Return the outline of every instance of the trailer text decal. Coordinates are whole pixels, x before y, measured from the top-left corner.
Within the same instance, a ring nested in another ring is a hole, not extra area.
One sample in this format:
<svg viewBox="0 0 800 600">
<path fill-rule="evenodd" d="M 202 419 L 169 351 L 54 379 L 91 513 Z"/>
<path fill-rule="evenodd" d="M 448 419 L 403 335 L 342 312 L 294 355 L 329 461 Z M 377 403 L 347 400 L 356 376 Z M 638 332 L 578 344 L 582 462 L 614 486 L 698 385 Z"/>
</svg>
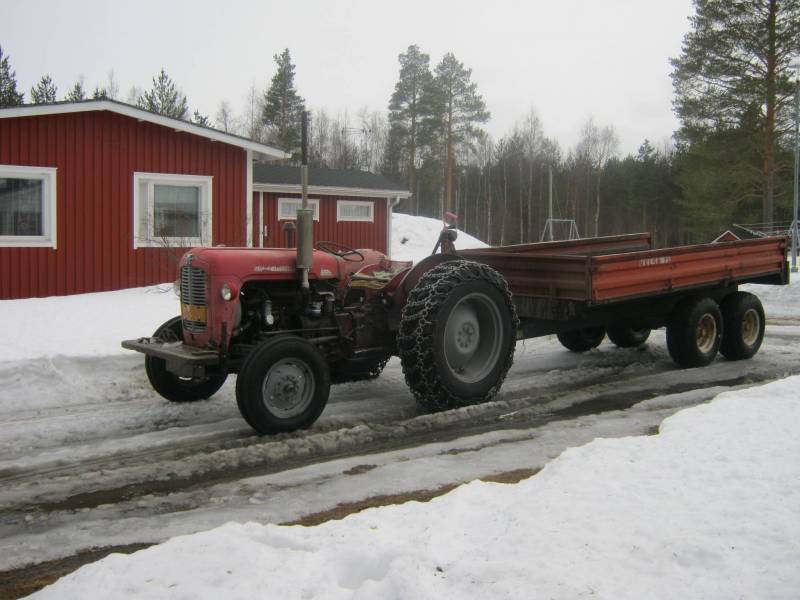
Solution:
<svg viewBox="0 0 800 600">
<path fill-rule="evenodd" d="M 641 259 L 639 262 L 639 266 L 643 267 L 668 264 L 671 262 L 671 257 L 666 256 L 664 257 L 657 257 Z"/>
</svg>

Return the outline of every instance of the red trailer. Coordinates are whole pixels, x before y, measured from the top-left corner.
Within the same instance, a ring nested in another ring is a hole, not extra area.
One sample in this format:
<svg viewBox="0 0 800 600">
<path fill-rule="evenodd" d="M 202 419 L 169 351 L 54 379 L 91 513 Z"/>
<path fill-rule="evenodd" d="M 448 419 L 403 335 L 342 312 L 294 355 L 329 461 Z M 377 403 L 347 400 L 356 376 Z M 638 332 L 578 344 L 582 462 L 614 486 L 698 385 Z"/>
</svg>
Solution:
<svg viewBox="0 0 800 600">
<path fill-rule="evenodd" d="M 720 351 L 728 360 L 749 359 L 761 348 L 766 317 L 757 296 L 737 290 L 741 283 L 787 284 L 789 280 L 786 238 L 766 238 L 653 250 L 649 233 L 461 251 L 454 250 L 455 230 L 445 227 L 435 253 L 413 266 L 392 261 L 380 252 L 318 242 L 315 251 L 311 246 L 311 210 L 307 224 L 299 226 L 298 250 L 219 248 L 192 249 L 181 261 L 181 315 L 161 326 L 152 337 L 122 342 L 124 347 L 144 353 L 148 377 L 156 391 L 171 401 L 194 401 L 215 394 L 230 373 L 237 373 L 236 396 L 242 416 L 261 434 L 310 427 L 325 407 L 331 382 L 377 377 L 391 355 L 400 356 L 407 384 L 420 405 L 428 409 L 443 409 L 489 400 L 497 393 L 513 361 L 516 340 L 555 333 L 566 348 L 579 353 L 598 346 L 606 334 L 617 346 L 630 347 L 645 343 L 652 329 L 666 326 L 669 353 L 680 367 L 707 366 Z"/>
</svg>

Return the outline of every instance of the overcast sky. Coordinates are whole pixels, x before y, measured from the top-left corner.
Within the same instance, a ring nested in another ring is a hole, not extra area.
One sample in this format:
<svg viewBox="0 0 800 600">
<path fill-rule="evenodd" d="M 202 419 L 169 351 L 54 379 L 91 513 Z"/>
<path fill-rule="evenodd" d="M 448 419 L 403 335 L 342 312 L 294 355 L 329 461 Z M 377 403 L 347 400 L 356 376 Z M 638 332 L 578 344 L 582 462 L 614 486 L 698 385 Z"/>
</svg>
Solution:
<svg viewBox="0 0 800 600">
<path fill-rule="evenodd" d="M 440 0 L 356 1 L 311 0 L 242 2 L 236 0 L 150 1 L 80 1 L 0 0 L 0 45 L 10 58 L 27 101 L 30 88 L 44 73 L 50 73 L 58 87 L 59 100 L 81 74 L 88 89 L 107 83 L 107 71 L 114 69 L 123 101 L 132 85 L 147 88 L 162 65 L 186 94 L 191 107 L 213 117 L 221 100 L 229 100 L 237 113 L 242 112 L 249 86 L 266 87 L 274 70 L 273 55 L 288 46 L 297 69 L 296 85 L 310 107 L 356 112 L 361 106 L 385 110 L 398 74 L 397 55 L 413 43 L 431 55 L 432 67 L 449 50 L 468 67 L 493 117 L 486 127 L 495 138 L 505 134 L 531 106 L 542 118 L 546 135 L 557 138 L 565 151 L 575 143 L 580 125 L 591 114 L 599 124 L 613 124 L 620 136 L 622 152 L 634 152 L 646 137 L 658 144 L 672 134 L 678 124 L 671 110 L 670 57 L 677 55 L 692 11 L 691 0 L 534 0 L 515 2 L 496 0 L 444 2 Z"/>
</svg>

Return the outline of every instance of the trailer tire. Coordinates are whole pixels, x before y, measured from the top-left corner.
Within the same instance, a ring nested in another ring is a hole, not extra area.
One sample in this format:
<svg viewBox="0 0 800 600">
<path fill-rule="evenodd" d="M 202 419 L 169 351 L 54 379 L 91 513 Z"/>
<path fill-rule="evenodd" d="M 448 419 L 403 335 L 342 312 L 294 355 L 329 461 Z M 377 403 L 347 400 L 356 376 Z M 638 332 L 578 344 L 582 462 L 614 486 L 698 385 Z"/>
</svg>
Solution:
<svg viewBox="0 0 800 600">
<path fill-rule="evenodd" d="M 397 338 L 398 350 L 407 384 L 419 405 L 427 410 L 440 410 L 488 401 L 498 392 L 513 361 L 517 329 L 519 322 L 507 283 L 499 273 L 488 266 L 468 261 L 442 263 L 425 273 L 411 292 L 403 309 Z"/>
<path fill-rule="evenodd" d="M 723 333 L 720 351 L 728 360 L 736 360 L 749 359 L 757 353 L 762 343 L 765 329 L 765 317 L 763 307 L 758 297 L 746 292 L 736 292 L 726 297 L 720 306 L 723 320 Z"/>
<path fill-rule="evenodd" d="M 691 368 L 705 366 L 711 363 L 719 350 L 723 331 L 723 323 L 720 308 L 712 298 L 702 297 L 687 300 L 679 304 L 674 310 L 667 325 L 666 337 L 669 354 L 675 363 L 684 368 Z"/>
<path fill-rule="evenodd" d="M 310 342 L 296 336 L 281 336 L 263 342 L 250 353 L 242 365 L 236 380 L 236 396 L 238 408 L 247 423 L 260 434 L 270 434 L 293 431 L 310 427 L 318 418 L 327 404 L 330 388 L 330 374 L 325 358 Z"/>
<path fill-rule="evenodd" d="M 389 358 L 366 360 L 361 360 L 343 359 L 332 364 L 330 369 L 331 377 L 331 383 L 336 384 L 372 380 L 378 378 L 388 362 Z"/>
<path fill-rule="evenodd" d="M 227 379 L 227 374 L 219 375 L 210 375 L 203 378 L 183 378 L 176 375 L 167 370 L 165 360 L 161 358 L 145 355 L 145 370 L 149 381 L 156 392 L 169 401 L 179 403 L 199 401 L 211 397 L 220 389 Z M 152 337 L 165 341 L 178 341 L 182 339 L 181 317 L 174 317 L 166 322 L 157 329 Z"/>
<path fill-rule="evenodd" d="M 624 326 L 613 326 L 607 328 L 606 332 L 610 341 L 620 348 L 632 348 L 640 346 L 645 343 L 651 333 L 651 329 L 646 328 L 640 329 L 636 329 L 632 327 Z"/>
<path fill-rule="evenodd" d="M 597 347 L 603 341 L 606 332 L 603 327 L 589 327 L 579 329 L 561 332 L 557 334 L 557 338 L 562 345 L 567 349 L 573 352 L 582 353 Z"/>
</svg>

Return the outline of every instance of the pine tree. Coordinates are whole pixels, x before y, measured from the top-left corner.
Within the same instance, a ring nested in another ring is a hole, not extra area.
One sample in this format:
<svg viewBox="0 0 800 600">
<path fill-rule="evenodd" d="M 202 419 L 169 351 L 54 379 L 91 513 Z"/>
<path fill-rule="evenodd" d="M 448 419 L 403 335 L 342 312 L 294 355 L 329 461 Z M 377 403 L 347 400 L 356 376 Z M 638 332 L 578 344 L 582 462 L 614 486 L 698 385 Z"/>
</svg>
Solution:
<svg viewBox="0 0 800 600">
<path fill-rule="evenodd" d="M 83 85 L 83 79 L 78 79 L 68 93 L 65 99 L 70 102 L 76 102 L 81 101 L 86 99 L 86 96 Z"/>
<path fill-rule="evenodd" d="M 490 116 L 482 97 L 477 91 L 477 84 L 471 81 L 471 69 L 467 69 L 452 53 L 447 53 L 435 69 L 435 76 L 424 95 L 426 107 L 426 127 L 430 141 L 442 143 L 445 163 L 445 193 L 443 211 L 453 211 L 453 170 L 456 152 L 473 141 L 479 135 L 480 129 L 477 125 L 488 121 Z"/>
<path fill-rule="evenodd" d="M 758 145 L 761 176 L 762 218 L 767 223 L 773 221 L 777 146 L 787 128 L 792 90 L 790 79 L 790 60 L 800 47 L 800 0 L 694 0 L 696 13 L 691 19 L 691 31 L 684 37 L 681 56 L 671 61 L 674 68 L 672 76 L 676 95 L 675 110 L 682 123 L 679 138 L 684 144 L 700 143 L 713 133 L 726 131 L 740 127 L 754 109 L 759 112 L 751 133 L 751 140 Z M 747 169 L 757 165 L 743 164 L 740 168 Z"/>
<path fill-rule="evenodd" d="M 294 82 L 295 68 L 291 61 L 288 47 L 280 54 L 273 55 L 278 68 L 264 97 L 264 105 L 262 113 L 262 121 L 269 129 L 269 141 L 284 150 L 288 151 L 296 148 L 300 145 L 301 125 L 301 116 L 305 108 L 305 101 L 297 92 Z"/>
<path fill-rule="evenodd" d="M 199 110 L 195 109 L 191 119 L 192 123 L 206 127 L 211 127 L 211 122 L 208 116 L 201 114 Z"/>
<path fill-rule="evenodd" d="M 96 86 L 92 93 L 92 100 L 104 100 L 108 98 L 107 93 L 105 89 L 98 86 Z"/>
<path fill-rule="evenodd" d="M 23 103 L 24 97 L 23 93 L 17 92 L 16 74 L 11 68 L 9 60 L 9 56 L 3 54 L 2 46 L 0 46 L 0 108 L 19 105 Z"/>
<path fill-rule="evenodd" d="M 153 78 L 153 86 L 151 90 L 145 92 L 139 99 L 137 103 L 139 107 L 151 112 L 178 119 L 185 119 L 188 114 L 188 103 L 186 97 L 178 90 L 173 82 L 162 68 L 159 74 Z"/>
<path fill-rule="evenodd" d="M 44 75 L 36 85 L 31 88 L 30 94 L 32 102 L 36 104 L 52 103 L 56 101 L 56 97 L 57 89 L 49 75 Z"/>
<path fill-rule="evenodd" d="M 428 54 L 422 53 L 417 45 L 410 45 L 405 53 L 401 53 L 398 58 L 400 65 L 399 77 L 389 104 L 389 118 L 390 128 L 386 154 L 392 160 L 401 160 L 405 163 L 400 169 L 406 173 L 409 191 L 416 195 L 417 164 L 419 144 L 420 128 L 424 115 L 425 105 L 423 101 L 423 93 L 430 88 L 433 78 L 429 66 L 430 58 Z M 396 170 L 392 165 L 388 165 L 390 171 Z M 418 211 L 418 201 L 414 213 Z"/>
</svg>

